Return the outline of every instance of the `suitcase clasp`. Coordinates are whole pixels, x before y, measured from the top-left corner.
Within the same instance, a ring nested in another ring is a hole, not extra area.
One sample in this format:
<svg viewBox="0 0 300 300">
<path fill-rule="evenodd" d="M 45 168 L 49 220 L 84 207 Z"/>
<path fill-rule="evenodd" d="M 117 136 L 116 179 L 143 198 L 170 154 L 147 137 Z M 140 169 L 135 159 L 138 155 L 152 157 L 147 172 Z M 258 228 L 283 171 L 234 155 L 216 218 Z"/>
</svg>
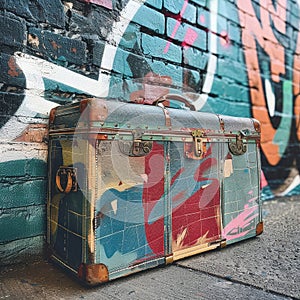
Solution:
<svg viewBox="0 0 300 300">
<path fill-rule="evenodd" d="M 135 140 L 133 141 L 119 141 L 119 148 L 120 152 L 128 156 L 133 157 L 139 157 L 148 155 L 151 152 L 152 148 L 152 143 L 151 141 L 147 141 Z"/>
<path fill-rule="evenodd" d="M 231 153 L 235 155 L 240 155 L 244 154 L 247 150 L 247 146 L 243 141 L 243 137 L 249 134 L 247 131 L 244 131 L 242 129 L 236 137 L 236 140 L 234 141 L 229 142 L 228 146 Z"/>
<path fill-rule="evenodd" d="M 187 158 L 196 159 L 202 159 L 206 153 L 207 152 L 206 145 L 207 140 L 208 139 L 204 138 L 204 131 L 200 129 L 195 129 L 197 130 L 193 130 L 191 133 L 193 137 L 193 149 L 191 149 L 191 143 L 185 143 L 184 151 Z"/>
<path fill-rule="evenodd" d="M 132 131 L 133 139 L 133 141 L 119 141 L 119 148 L 122 153 L 128 156 L 135 157 L 139 157 L 148 155 L 151 151 L 152 150 L 153 142 L 151 141 L 143 141 L 142 138 L 144 132 L 139 128 L 137 129 Z"/>
</svg>

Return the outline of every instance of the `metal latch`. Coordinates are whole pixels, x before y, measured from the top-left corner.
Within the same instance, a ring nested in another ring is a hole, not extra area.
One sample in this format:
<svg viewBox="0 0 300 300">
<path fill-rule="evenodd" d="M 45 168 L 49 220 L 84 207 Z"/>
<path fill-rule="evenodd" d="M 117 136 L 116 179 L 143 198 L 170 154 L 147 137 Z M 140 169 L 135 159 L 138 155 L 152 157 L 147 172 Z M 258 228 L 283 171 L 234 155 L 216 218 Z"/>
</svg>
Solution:
<svg viewBox="0 0 300 300">
<path fill-rule="evenodd" d="M 200 129 L 195 129 L 197 130 L 193 130 L 191 133 L 193 137 L 193 148 L 190 147 L 191 143 L 185 143 L 185 149 L 184 149 L 186 157 L 188 158 L 195 159 L 202 159 L 206 153 L 207 151 L 206 146 L 207 140 L 208 139 L 204 138 L 204 131 Z"/>
<path fill-rule="evenodd" d="M 229 142 L 228 146 L 231 153 L 235 155 L 240 155 L 244 154 L 247 150 L 247 145 L 244 143 L 243 138 L 244 137 L 250 134 L 248 130 L 242 130 L 237 134 L 236 139 L 237 140 Z"/>
<path fill-rule="evenodd" d="M 138 157 L 145 156 L 150 153 L 152 149 L 153 143 L 152 141 L 144 141 L 142 140 L 142 136 L 144 132 L 139 129 L 137 129 L 132 131 L 133 139 L 133 141 L 128 141 L 120 140 L 119 143 L 119 148 L 122 153 L 128 156 L 134 157 Z"/>
</svg>

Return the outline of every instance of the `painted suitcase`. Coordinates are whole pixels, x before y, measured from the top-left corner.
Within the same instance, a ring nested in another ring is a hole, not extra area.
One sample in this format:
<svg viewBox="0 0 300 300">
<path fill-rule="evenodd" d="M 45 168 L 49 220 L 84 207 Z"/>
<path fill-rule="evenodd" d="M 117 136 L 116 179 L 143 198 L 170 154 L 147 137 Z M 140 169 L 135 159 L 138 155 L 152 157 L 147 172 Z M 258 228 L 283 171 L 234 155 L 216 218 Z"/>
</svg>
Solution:
<svg viewBox="0 0 300 300">
<path fill-rule="evenodd" d="M 263 231 L 260 192 L 260 157 L 259 153 L 260 125 L 256 119 L 240 118 L 155 106 L 133 104 L 101 99 L 85 99 L 80 102 L 55 108 L 51 111 L 49 125 L 49 181 L 47 209 L 47 239 L 51 259 L 69 270 L 85 283 L 92 285 L 104 282 L 142 270 L 169 263 L 182 258 L 256 236 Z"/>
</svg>

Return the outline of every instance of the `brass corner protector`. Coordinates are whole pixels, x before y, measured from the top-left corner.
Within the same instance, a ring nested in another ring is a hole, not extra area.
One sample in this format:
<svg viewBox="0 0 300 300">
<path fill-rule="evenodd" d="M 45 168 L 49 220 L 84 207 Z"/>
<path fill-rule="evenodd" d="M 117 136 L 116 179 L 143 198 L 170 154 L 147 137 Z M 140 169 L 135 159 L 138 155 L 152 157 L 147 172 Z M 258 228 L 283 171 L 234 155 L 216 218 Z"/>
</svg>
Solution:
<svg viewBox="0 0 300 300">
<path fill-rule="evenodd" d="M 256 236 L 261 235 L 262 234 L 264 229 L 263 222 L 264 221 L 262 221 L 258 223 L 256 227 Z"/>
<path fill-rule="evenodd" d="M 173 260 L 173 254 L 171 254 L 165 257 L 165 261 L 166 265 L 173 263 L 174 258 Z"/>
<path fill-rule="evenodd" d="M 79 268 L 78 273 L 78 275 L 79 279 L 89 285 L 95 285 L 109 281 L 109 274 L 107 266 L 103 264 L 86 264 L 82 263 Z"/>
</svg>

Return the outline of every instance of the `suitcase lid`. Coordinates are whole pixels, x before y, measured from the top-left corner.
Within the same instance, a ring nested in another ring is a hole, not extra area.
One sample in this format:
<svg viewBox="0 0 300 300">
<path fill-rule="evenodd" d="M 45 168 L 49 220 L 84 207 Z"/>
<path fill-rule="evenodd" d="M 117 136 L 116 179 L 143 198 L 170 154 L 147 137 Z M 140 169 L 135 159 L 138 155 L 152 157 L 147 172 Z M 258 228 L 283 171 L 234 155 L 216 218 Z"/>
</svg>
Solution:
<svg viewBox="0 0 300 300">
<path fill-rule="evenodd" d="M 156 105 L 144 105 L 121 102 L 114 99 L 90 98 L 79 101 L 79 103 L 74 103 L 56 107 L 51 111 L 49 119 L 50 129 L 50 133 L 55 130 L 68 130 L 78 128 L 85 128 L 89 130 L 97 130 L 101 128 L 112 129 L 121 129 L 132 130 L 136 129 L 147 130 L 163 131 L 167 130 L 171 132 L 176 131 L 185 131 L 189 129 L 199 129 L 208 134 L 218 133 L 225 134 L 235 134 L 242 131 L 246 134 L 256 134 L 260 132 L 260 125 L 258 121 L 252 118 L 236 117 L 221 115 L 210 113 L 170 108 L 163 106 L 160 102 Z"/>
</svg>

